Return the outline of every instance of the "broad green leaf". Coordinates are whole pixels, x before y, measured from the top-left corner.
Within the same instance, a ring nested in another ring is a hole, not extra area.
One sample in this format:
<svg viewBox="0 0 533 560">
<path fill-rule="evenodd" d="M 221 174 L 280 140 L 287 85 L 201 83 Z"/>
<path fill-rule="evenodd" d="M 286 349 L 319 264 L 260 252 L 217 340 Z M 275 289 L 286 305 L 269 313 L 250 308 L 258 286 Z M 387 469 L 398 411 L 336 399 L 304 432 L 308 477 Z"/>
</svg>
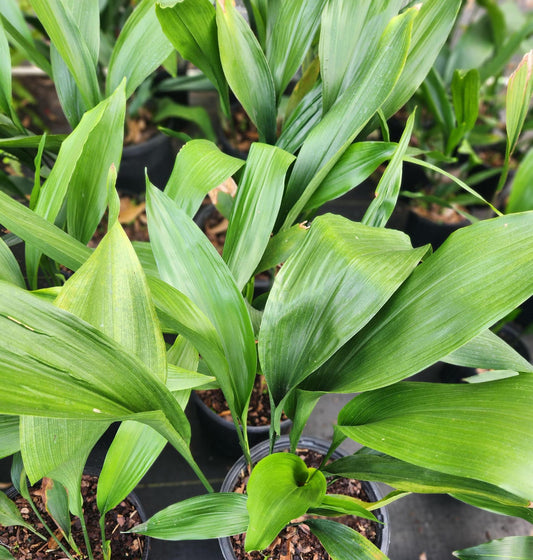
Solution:
<svg viewBox="0 0 533 560">
<path fill-rule="evenodd" d="M 56 482 L 48 478 L 44 478 L 41 484 L 41 490 L 44 490 L 44 496 L 43 500 L 47 511 L 58 526 L 68 538 L 71 533 L 71 520 L 69 512 L 69 498 L 65 487 L 61 484 Z"/>
<path fill-rule="evenodd" d="M 506 213 L 517 212 L 521 212 L 529 210 L 533 210 L 533 188 L 531 188 L 533 181 L 533 149 L 530 149 L 523 158 L 512 181 L 511 191 L 507 202 Z"/>
<path fill-rule="evenodd" d="M 274 18 L 271 13 L 268 14 L 269 26 L 269 32 L 266 37 L 266 56 L 274 81 L 276 96 L 280 98 L 292 77 L 296 74 L 314 38 L 320 23 L 320 17 L 323 9 L 326 4 L 326 0 L 294 0 L 290 2 L 281 3 L 280 9 L 276 12 Z"/>
<path fill-rule="evenodd" d="M 533 510 L 531 507 L 531 502 L 524 506 L 510 505 L 503 504 L 496 500 L 482 497 L 474 496 L 470 494 L 452 494 L 451 496 L 456 499 L 473 506 L 490 512 L 508 516 L 521 518 L 533 524 Z"/>
<path fill-rule="evenodd" d="M 509 370 L 491 370 L 489 371 L 483 371 L 474 375 L 464 378 L 464 381 L 468 383 L 480 383 L 490 381 L 498 380 L 519 375 L 519 373 L 515 371 Z"/>
<path fill-rule="evenodd" d="M 358 74 L 354 79 L 356 85 L 346 91 L 308 136 L 301 149 L 290 178 L 283 203 L 283 212 L 288 215 L 284 223 L 283 229 L 290 227 L 324 178 L 374 113 L 378 110 L 396 82 L 402 70 L 409 48 L 411 29 L 417 10 L 412 8 L 391 20 L 375 48 L 373 57 L 360 67 Z"/>
<path fill-rule="evenodd" d="M 92 250 L 20 203 L 0 191 L 0 222 L 7 228 L 23 240 L 33 245 L 59 263 L 64 265 L 72 270 L 79 268 L 91 254 Z"/>
<path fill-rule="evenodd" d="M 218 538 L 244 533 L 248 527 L 248 512 L 246 507 L 247 499 L 245 495 L 236 493 L 217 493 L 193 497 L 172 505 L 158 512 L 147 521 L 135 527 L 131 532 L 147 535 L 156 538 L 166 540 L 202 540 L 210 538 Z"/>
<path fill-rule="evenodd" d="M 345 90 L 353 86 L 360 67 L 367 64 L 367 60 L 373 56 L 373 49 L 391 18 L 396 15 L 402 4 L 401 0 L 367 0 L 359 1 L 356 8 L 349 0 L 334 0 L 327 3 L 322 14 L 321 30 L 319 46 L 319 55 L 321 62 L 321 74 L 323 81 L 324 114 L 328 111 Z"/>
<path fill-rule="evenodd" d="M 414 21 L 413 26 L 409 51 L 405 65 L 399 79 L 381 108 L 386 118 L 390 118 L 397 111 L 412 97 L 434 64 L 438 54 L 448 37 L 453 26 L 461 5 L 461 0 L 449 0 L 445 2 L 438 0 L 427 0 L 420 5 L 418 14 Z"/>
<path fill-rule="evenodd" d="M 276 97 L 273 78 L 265 56 L 259 44 L 252 31 L 244 19 L 239 13 L 231 0 L 217 0 L 216 19 L 220 57 L 225 76 L 231 89 L 258 129 L 260 140 L 273 145 L 276 140 Z"/>
<path fill-rule="evenodd" d="M 427 367 L 464 345 L 513 310 L 533 293 L 533 261 L 530 257 L 533 247 L 531 232 L 533 213 L 529 212 L 482 221 L 457 231 L 432 255 L 421 264 L 373 320 L 314 374 L 302 388 L 309 390 L 351 392 L 373 389 L 394 383 Z"/>
<path fill-rule="evenodd" d="M 343 524 L 325 519 L 311 519 L 305 522 L 309 525 L 312 532 L 319 540 L 333 560 L 348 560 L 352 558 L 356 558 L 362 560 L 387 560 L 387 556 L 380 551 L 377 547 L 359 533 Z"/>
<path fill-rule="evenodd" d="M 491 331 L 487 330 L 471 340 L 467 343 L 442 359 L 444 362 L 462 366 L 487 369 L 508 369 L 523 372 L 533 373 L 533 365 L 502 339 Z"/>
<path fill-rule="evenodd" d="M 93 65 L 97 66 L 100 47 L 100 19 L 99 6 L 92 0 L 60 0 L 69 12 L 80 31 L 92 59 Z"/>
<path fill-rule="evenodd" d="M 276 147 L 254 142 L 251 147 L 242 178 L 240 182 L 230 218 L 223 251 L 223 257 L 234 277 L 238 288 L 242 290 L 250 278 L 263 256 L 276 221 L 283 194 L 287 169 L 294 160 L 294 156 Z"/>
<path fill-rule="evenodd" d="M 507 89 L 506 104 L 506 120 L 507 138 L 507 154 L 512 154 L 514 150 L 523 126 L 529 107 L 533 92 L 533 50 L 525 55 L 516 69 L 509 78 Z"/>
<path fill-rule="evenodd" d="M 14 255 L 4 241 L 0 237 L 0 279 L 14 284 L 24 289 L 25 284 L 20 267 Z"/>
<path fill-rule="evenodd" d="M 19 418 L 15 416 L 0 415 L 0 458 L 5 458 L 19 451 L 20 450 L 19 429 Z"/>
<path fill-rule="evenodd" d="M 308 234 L 299 249 L 283 266 L 278 274 L 265 308 L 258 344 L 262 370 L 266 376 L 271 394 L 278 405 L 287 393 L 315 370 L 369 321 L 391 296 L 416 266 L 425 252 L 425 248 L 413 250 L 407 236 L 396 231 L 372 228 L 348 220 L 340 216 L 326 215 L 315 219 Z"/>
<path fill-rule="evenodd" d="M 448 138 L 455 125 L 454 114 L 454 109 L 446 86 L 442 78 L 436 68 L 432 68 L 421 85 L 421 90 L 424 102 L 428 105 L 428 109 L 435 118 L 438 124 L 442 127 L 444 138 Z M 444 144 L 443 149 L 446 147 Z"/>
<path fill-rule="evenodd" d="M 15 557 L 2 545 L 0 545 L 0 559 L 5 560 L 15 560 Z"/>
<path fill-rule="evenodd" d="M 309 231 L 309 227 L 304 224 L 298 224 L 286 230 L 278 233 L 270 238 L 262 257 L 255 271 L 257 273 L 274 268 L 286 260 L 299 246 Z"/>
<path fill-rule="evenodd" d="M 208 192 L 222 183 L 236 172 L 244 165 L 243 161 L 223 153 L 215 144 L 207 140 L 198 139 L 187 142 L 179 152 L 176 158 L 173 170 L 164 191 L 185 213 L 191 217 L 197 212 L 205 196 Z"/>
<path fill-rule="evenodd" d="M 234 410 L 241 418 L 246 412 L 256 370 L 256 350 L 251 322 L 242 296 L 232 277 L 231 273 L 208 239 L 185 213 L 168 197 L 150 184 L 147 189 L 147 206 L 148 224 L 153 252 L 160 272 L 161 278 L 185 294 L 210 320 L 218 332 L 228 363 L 233 382 L 235 394 L 225 395 L 229 402 L 235 404 Z"/>
<path fill-rule="evenodd" d="M 377 168 L 394 154 L 396 147 L 396 143 L 382 142 L 358 142 L 351 145 L 327 175 L 306 204 L 306 209 L 318 208 L 327 202 L 343 195 L 370 177 Z"/>
<path fill-rule="evenodd" d="M 286 524 L 306 513 L 309 508 L 316 507 L 321 503 L 326 492 L 327 483 L 323 473 L 313 468 L 308 468 L 301 458 L 291 453 L 274 453 L 264 458 L 256 464 L 253 469 L 247 485 L 249 522 L 246 534 L 245 545 L 245 551 L 260 550 L 268 547 Z"/>
<path fill-rule="evenodd" d="M 418 466 L 367 448 L 363 448 L 352 455 L 340 458 L 326 465 L 322 470 L 327 474 L 363 480 L 371 480 L 384 483 L 404 491 L 422 493 L 463 494 L 467 496 L 487 499 L 511 506 L 528 507 L 529 501 L 485 482 L 432 470 L 424 466 Z"/>
<path fill-rule="evenodd" d="M 455 71 L 451 86 L 453 104 L 457 125 L 463 125 L 467 131 L 472 129 L 476 122 L 479 111 L 479 96 L 480 82 L 479 73 L 476 68 L 464 73 Z"/>
<path fill-rule="evenodd" d="M 176 103 L 168 98 L 161 100 L 158 104 L 158 109 L 153 118 L 155 122 L 163 122 L 172 119 L 181 119 L 193 124 L 199 129 L 201 135 L 211 142 L 217 142 L 217 137 L 212 124 L 211 118 L 205 107 L 199 105 L 195 106 L 187 105 Z"/>
<path fill-rule="evenodd" d="M 31 0 L 31 4 L 47 33 L 71 72 L 79 88 L 83 100 L 87 107 L 91 108 L 96 106 L 100 100 L 100 92 L 96 69 L 96 64 L 89 46 L 69 9 L 65 6 L 62 0 Z"/>
<path fill-rule="evenodd" d="M 388 165 L 380 180 L 375 192 L 376 196 L 372 201 L 364 215 L 361 221 L 363 224 L 376 227 L 384 227 L 388 221 L 394 210 L 399 194 L 402 180 L 403 160 L 410 141 L 414 123 L 415 113 L 414 111 L 408 119 L 400 140 Z"/>
<path fill-rule="evenodd" d="M 359 499 L 344 495 L 325 494 L 320 505 L 309 510 L 310 515 L 332 516 L 347 515 L 355 515 L 363 518 L 372 520 L 377 522 L 377 518 L 366 507 L 368 504 Z"/>
<path fill-rule="evenodd" d="M 130 97 L 140 84 L 157 69 L 172 52 L 174 48 L 164 33 L 157 17 L 155 6 L 156 0 L 142 0 L 135 8 L 122 29 L 115 44 L 109 64 L 108 73 L 106 81 L 106 94 L 110 95 L 121 83 L 124 77 L 127 79 L 126 86 L 126 98 Z M 142 56 L 139 56 L 139 48 L 142 44 Z"/>
<path fill-rule="evenodd" d="M 225 113 L 229 115 L 229 98 L 228 87 L 221 64 L 218 43 L 216 18 L 215 9 L 209 0 L 161 0 L 156 3 L 156 13 L 164 32 L 182 57 L 195 65 L 208 77 L 218 90 Z"/>
<path fill-rule="evenodd" d="M 500 560 L 527 560 L 533 556 L 533 537 L 521 536 L 512 536 L 501 539 L 492 541 L 470 548 L 454 551 L 452 554 L 461 560 L 488 560 L 496 558 Z"/>
<path fill-rule="evenodd" d="M 533 497 L 533 485 L 530 474 L 530 466 L 533 459 L 533 447 L 529 443 L 528 434 L 533 418 L 530 403 L 533 396 L 533 376 L 526 374 L 493 382 L 459 385 L 406 382 L 358 395 L 339 412 L 339 429 L 345 435 L 369 447 L 422 467 L 461 477 L 483 481 L 531 501 Z M 505 439 L 500 438 L 502 433 L 506 434 Z"/>
<path fill-rule="evenodd" d="M 11 148 L 29 148 L 36 149 L 39 147 L 42 137 L 41 135 L 32 135 L 30 136 L 17 136 L 0 139 L 0 148 L 4 149 Z M 45 148 L 48 150 L 57 152 L 60 148 L 62 143 L 68 136 L 64 134 L 48 135 L 47 133 L 45 143 Z"/>
<path fill-rule="evenodd" d="M 4 492 L 0 492 L 0 524 L 8 527 L 11 526 L 21 526 L 29 528 L 29 524 L 25 522 L 16 505 Z"/>
<path fill-rule="evenodd" d="M 23 128 L 19 121 L 13 106 L 11 76 L 11 62 L 9 46 L 3 27 L 1 17 L 0 20 L 0 110 L 14 122 L 19 128 L 23 129 Z"/>
<path fill-rule="evenodd" d="M 98 510 L 102 516 L 115 507 L 132 491 L 155 461 L 163 449 L 166 443 L 166 439 L 149 426 L 133 421 L 122 422 L 112 443 L 107 453 L 99 479 L 97 493 Z"/>
</svg>

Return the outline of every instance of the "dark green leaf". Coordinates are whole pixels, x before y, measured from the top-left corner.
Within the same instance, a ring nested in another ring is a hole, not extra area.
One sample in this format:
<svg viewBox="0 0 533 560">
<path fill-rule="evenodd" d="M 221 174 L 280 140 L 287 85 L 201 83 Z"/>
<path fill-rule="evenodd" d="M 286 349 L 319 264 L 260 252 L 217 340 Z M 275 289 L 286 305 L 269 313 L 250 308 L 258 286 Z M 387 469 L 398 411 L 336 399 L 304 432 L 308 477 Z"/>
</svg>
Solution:
<svg viewBox="0 0 533 560">
<path fill-rule="evenodd" d="M 498 540 L 496 540 L 473 547 L 456 551 L 453 554 L 461 560 L 487 560 L 495 558 L 502 560 L 527 560 L 531 558 L 533 554 L 533 537 L 508 537 Z"/>
</svg>

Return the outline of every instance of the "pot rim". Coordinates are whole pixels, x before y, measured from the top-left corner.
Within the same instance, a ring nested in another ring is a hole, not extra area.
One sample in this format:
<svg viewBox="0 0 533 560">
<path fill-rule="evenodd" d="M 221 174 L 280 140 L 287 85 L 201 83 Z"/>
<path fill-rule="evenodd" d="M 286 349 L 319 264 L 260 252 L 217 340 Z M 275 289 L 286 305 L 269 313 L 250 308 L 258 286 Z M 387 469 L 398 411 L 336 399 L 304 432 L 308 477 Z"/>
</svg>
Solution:
<svg viewBox="0 0 533 560">
<path fill-rule="evenodd" d="M 386 556 L 388 552 L 390 541 L 390 518 L 386 508 L 381 508 L 373 512 L 380 522 L 381 534 L 380 542 L 376 545 Z M 242 455 L 228 472 L 221 486 L 220 492 L 232 492 L 238 475 L 246 466 L 246 459 Z M 325 454 L 330 446 L 330 442 L 313 436 L 305 436 L 299 439 L 298 448 L 307 448 Z M 369 497 L 373 501 L 379 501 L 385 496 L 377 484 L 372 481 L 360 481 Z M 255 462 L 267 455 L 269 451 L 270 442 L 266 440 L 251 448 L 250 453 L 252 461 Z M 218 538 L 222 554 L 225 560 L 236 560 L 230 537 Z M 274 451 L 278 452 L 289 448 L 290 440 L 288 436 L 280 436 L 274 446 Z M 350 453 L 337 449 L 332 455 L 332 459 L 338 459 Z"/>
</svg>

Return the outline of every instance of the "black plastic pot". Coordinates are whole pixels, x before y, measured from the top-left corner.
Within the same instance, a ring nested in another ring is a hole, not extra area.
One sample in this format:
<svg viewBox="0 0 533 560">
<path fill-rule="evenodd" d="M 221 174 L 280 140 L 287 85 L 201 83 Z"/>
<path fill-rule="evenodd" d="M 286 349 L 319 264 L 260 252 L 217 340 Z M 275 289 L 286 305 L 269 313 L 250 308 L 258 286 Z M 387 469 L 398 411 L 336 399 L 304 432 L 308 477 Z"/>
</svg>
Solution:
<svg viewBox="0 0 533 560">
<path fill-rule="evenodd" d="M 140 500 L 134 492 L 132 492 L 128 495 L 127 499 L 135 508 L 138 512 L 140 518 L 143 523 L 148 519 Z M 145 535 L 145 545 L 142 557 L 142 560 L 148 560 L 150 556 L 151 538 Z M 83 473 L 93 476 L 99 476 L 101 468 L 96 467 L 87 467 Z M 13 500 L 19 496 L 19 494 L 15 487 L 11 487 L 6 490 L 6 495 Z"/>
<path fill-rule="evenodd" d="M 208 438 L 215 449 L 226 456 L 234 458 L 239 457 L 242 453 L 238 437 L 234 423 L 223 418 L 217 414 L 206 405 L 194 390 L 191 395 L 191 399 L 196 408 L 198 417 L 204 436 Z M 254 446 L 269 438 L 270 425 L 263 426 L 247 426 L 248 439 L 250 446 Z M 281 434 L 287 434 L 292 424 L 291 420 L 285 420 L 281 422 Z"/>
<path fill-rule="evenodd" d="M 453 364 L 443 363 L 439 373 L 441 382 L 448 383 L 462 383 L 467 378 L 477 374 L 477 369 L 463 366 L 458 366 Z M 520 337 L 520 332 L 512 323 L 507 323 L 498 331 L 498 336 L 506 342 L 523 357 L 527 360 L 530 360 L 530 354 L 527 347 Z"/>
<path fill-rule="evenodd" d="M 466 219 L 460 222 L 451 224 L 438 222 L 431 220 L 420 215 L 410 208 L 407 217 L 405 225 L 405 233 L 409 236 L 414 247 L 419 247 L 428 244 L 432 245 L 433 249 L 437 249 L 455 231 L 470 224 Z"/>
<path fill-rule="evenodd" d="M 146 184 L 145 175 L 146 168 L 150 182 L 163 190 L 171 174 L 175 158 L 175 152 L 172 139 L 165 134 L 159 133 L 142 144 L 126 146 L 123 150 L 122 159 L 117 178 L 116 186 L 117 190 L 136 194 L 144 192 Z"/>
<path fill-rule="evenodd" d="M 372 512 L 382 524 L 378 528 L 376 546 L 386 555 L 388 551 L 390 539 L 389 526 L 389 517 L 385 508 Z M 233 466 L 225 477 L 221 487 L 221 492 L 232 492 L 235 486 L 241 472 L 246 469 L 246 461 L 242 456 Z M 329 442 L 317 438 L 307 437 L 302 437 L 297 447 L 311 450 L 325 455 L 329 448 Z M 251 460 L 255 463 L 269 454 L 269 441 L 264 441 L 251 449 Z M 220 538 L 219 543 L 224 560 L 236 560 L 230 537 Z M 378 501 L 383 497 L 377 485 L 371 482 L 362 481 L 363 487 L 368 497 L 372 501 Z M 274 452 L 280 452 L 290 449 L 289 439 L 287 436 L 279 438 L 274 447 Z M 332 459 L 338 459 L 346 454 L 338 450 L 332 455 Z"/>
</svg>

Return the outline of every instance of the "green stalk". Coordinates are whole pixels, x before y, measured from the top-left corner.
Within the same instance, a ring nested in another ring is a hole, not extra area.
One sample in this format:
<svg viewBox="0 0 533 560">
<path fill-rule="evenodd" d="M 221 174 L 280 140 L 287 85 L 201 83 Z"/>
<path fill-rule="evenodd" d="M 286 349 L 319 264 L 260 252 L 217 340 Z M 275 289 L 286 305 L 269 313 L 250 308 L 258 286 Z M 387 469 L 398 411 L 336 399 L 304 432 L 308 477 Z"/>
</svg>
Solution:
<svg viewBox="0 0 533 560">
<path fill-rule="evenodd" d="M 109 552 L 108 547 L 106 544 L 105 525 L 105 514 L 100 516 L 99 524 L 100 526 L 101 535 L 102 547 L 102 551 L 104 558 L 104 560 L 110 560 L 110 556 Z"/>
<path fill-rule="evenodd" d="M 94 560 L 94 558 L 91 547 L 87 529 L 84 517 L 82 516 L 79 517 L 82 529 L 84 540 L 89 558 L 89 560 Z"/>
<path fill-rule="evenodd" d="M 232 411 L 232 417 L 237 433 L 239 440 L 240 445 L 247 464 L 251 470 L 252 463 L 248 438 L 246 427 L 246 419 L 244 419 L 244 422 L 239 422 L 239 420 Z"/>
</svg>

